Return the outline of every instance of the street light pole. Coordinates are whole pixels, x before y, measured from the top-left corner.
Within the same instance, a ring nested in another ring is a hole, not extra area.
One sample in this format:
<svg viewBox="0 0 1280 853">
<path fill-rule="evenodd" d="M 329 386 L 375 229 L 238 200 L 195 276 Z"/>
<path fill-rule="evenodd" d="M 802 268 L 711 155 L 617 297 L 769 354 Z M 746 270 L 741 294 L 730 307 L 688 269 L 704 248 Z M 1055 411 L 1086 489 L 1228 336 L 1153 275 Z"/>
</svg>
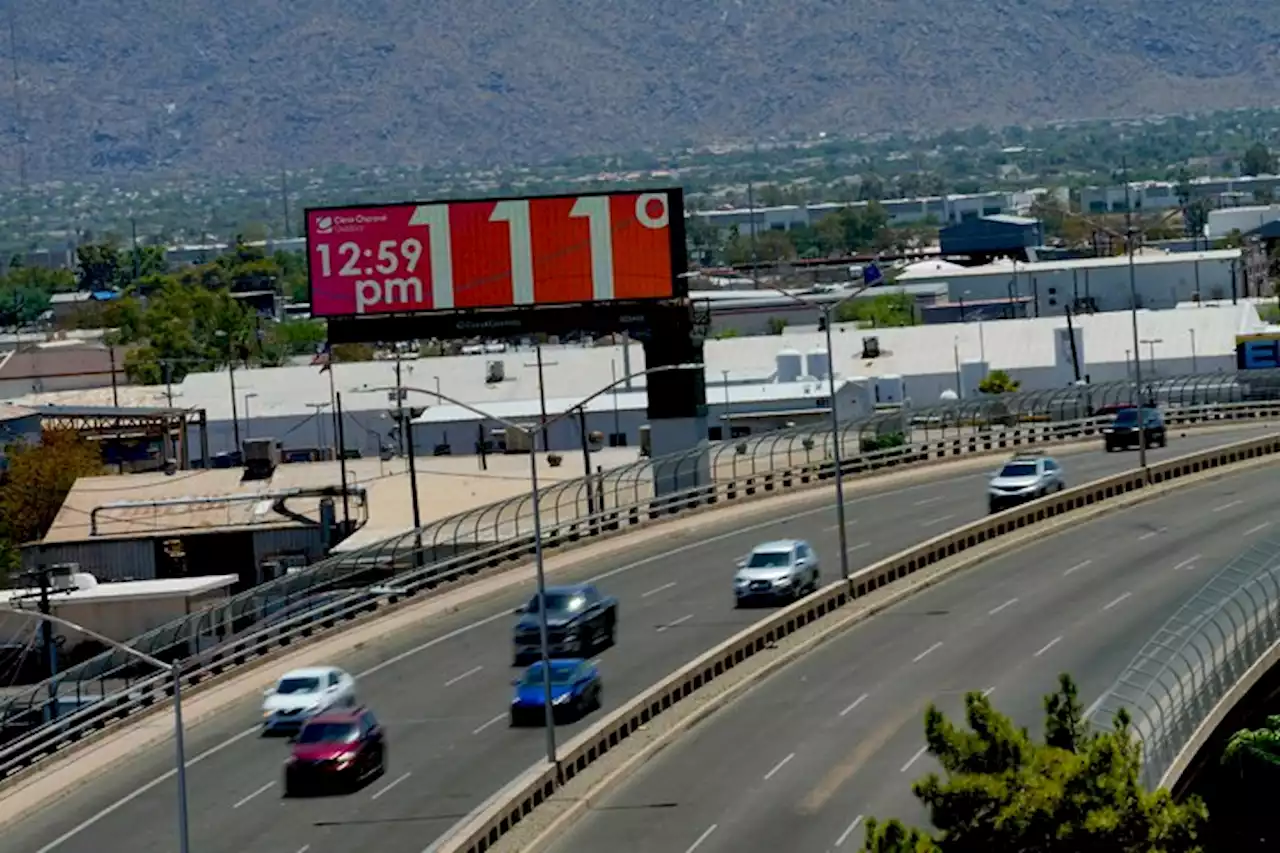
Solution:
<svg viewBox="0 0 1280 853">
<path fill-rule="evenodd" d="M 541 525 L 540 500 L 537 465 L 538 437 L 539 432 L 543 435 L 545 448 L 546 423 L 544 417 L 542 430 L 533 434 L 530 453 L 530 473 L 534 530 L 534 550 L 540 637 L 540 657 L 542 668 L 544 711 L 544 726 L 546 730 L 546 754 L 548 763 L 558 764 L 550 665 L 549 642 L 549 631 L 547 617 L 546 590 Z"/>
<path fill-rule="evenodd" d="M 1124 171 L 1126 211 L 1126 245 L 1128 260 L 1128 273 L 1131 302 L 1131 317 L 1133 348 L 1133 357 L 1139 440 L 1139 463 L 1144 472 L 1147 468 L 1147 444 L 1145 427 L 1140 350 L 1140 338 L 1138 325 L 1136 275 L 1134 249 L 1134 229 L 1132 223 L 1132 207 L 1127 168 L 1127 164 L 1121 164 Z"/>
<path fill-rule="evenodd" d="M 98 633 L 79 624 L 51 614 L 35 612 L 14 607 L 7 612 L 39 619 L 46 624 L 53 623 L 75 631 L 87 637 L 170 674 L 173 684 L 177 792 L 178 802 L 178 853 L 190 852 L 184 728 L 181 706 L 181 666 L 179 662 L 167 664 L 132 647 Z"/>
<path fill-rule="evenodd" d="M 841 575 L 847 585 L 850 579 L 843 477 L 842 437 L 840 432 L 835 380 L 835 364 L 832 335 L 832 314 L 830 305 L 824 305 L 823 309 L 827 355 L 827 372 L 833 455 L 835 474 L 836 504 Z"/>
<path fill-rule="evenodd" d="M 596 398 L 637 377 L 676 370 L 706 370 L 703 363 L 682 364 L 657 366 L 626 375 L 568 407 L 554 418 L 544 419 L 534 429 L 494 415 L 463 401 L 444 395 L 439 391 L 407 386 L 395 386 L 397 391 L 420 393 L 459 407 L 481 418 L 491 420 L 521 432 L 530 438 L 530 487 L 532 491 L 534 551 L 540 644 L 540 660 L 542 660 L 546 735 L 546 760 L 552 764 L 558 764 L 551 686 L 550 658 L 545 592 L 546 587 L 537 459 L 539 432 L 545 437 L 547 428 L 558 421 L 576 414 Z M 364 388 L 356 391 L 373 393 L 394 390 L 386 387 Z M 546 451 L 545 439 L 542 448 Z"/>
</svg>

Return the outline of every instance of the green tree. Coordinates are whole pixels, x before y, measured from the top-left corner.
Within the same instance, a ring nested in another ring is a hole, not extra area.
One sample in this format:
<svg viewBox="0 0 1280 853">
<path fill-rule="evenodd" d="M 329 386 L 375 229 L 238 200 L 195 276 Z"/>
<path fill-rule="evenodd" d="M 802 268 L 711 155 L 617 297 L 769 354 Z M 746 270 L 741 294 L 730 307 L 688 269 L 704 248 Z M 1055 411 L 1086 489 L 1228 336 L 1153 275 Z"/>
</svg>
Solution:
<svg viewBox="0 0 1280 853">
<path fill-rule="evenodd" d="M 850 300 L 840 305 L 836 310 L 837 322 L 855 322 L 874 328 L 897 327 L 915 325 L 915 300 L 911 295 L 903 293 L 894 293 Z"/>
<path fill-rule="evenodd" d="M 15 545 L 42 539 L 52 524 L 72 486 L 78 478 L 103 473 L 99 445 L 84 439 L 72 430 L 46 430 L 39 444 L 16 444 L 8 449 L 8 465 L 4 482 L 0 489 L 0 524 L 7 539 Z"/>
<path fill-rule="evenodd" d="M 1195 853 L 1201 849 L 1199 841 L 1208 813 L 1198 797 L 1177 804 L 1167 791 L 1148 792 L 1141 783 L 1141 746 L 1131 734 L 1127 713 L 1118 713 L 1109 732 L 1091 732 L 1085 723 L 1074 681 L 1063 673 L 1056 692 L 1044 698 L 1046 742 L 1038 743 L 996 710 L 982 693 L 973 692 L 965 696 L 967 730 L 961 730 L 933 705 L 926 711 L 925 732 L 929 751 L 942 766 L 943 774 L 932 773 L 914 784 L 914 794 L 928 809 L 937 832 L 931 835 L 893 820 L 883 824 L 869 820 L 863 850 L 869 853 L 981 853 L 989 851 L 1034 851 L 1040 853 Z"/>
<path fill-rule="evenodd" d="M 978 389 L 980 393 L 994 395 L 1013 392 L 1017 391 L 1020 386 L 1020 381 L 1012 379 L 1005 370 L 992 370 L 979 384 Z"/>
<path fill-rule="evenodd" d="M 76 274 L 78 288 L 83 291 L 107 291 L 119 289 L 132 277 L 126 270 L 124 257 L 113 245 L 106 243 L 89 243 L 76 248 L 77 265 Z"/>
<path fill-rule="evenodd" d="M 1254 176 L 1268 174 L 1274 174 L 1276 165 L 1273 155 L 1263 143 L 1256 142 L 1246 150 L 1241 161 L 1241 174 L 1248 176 Z"/>
</svg>

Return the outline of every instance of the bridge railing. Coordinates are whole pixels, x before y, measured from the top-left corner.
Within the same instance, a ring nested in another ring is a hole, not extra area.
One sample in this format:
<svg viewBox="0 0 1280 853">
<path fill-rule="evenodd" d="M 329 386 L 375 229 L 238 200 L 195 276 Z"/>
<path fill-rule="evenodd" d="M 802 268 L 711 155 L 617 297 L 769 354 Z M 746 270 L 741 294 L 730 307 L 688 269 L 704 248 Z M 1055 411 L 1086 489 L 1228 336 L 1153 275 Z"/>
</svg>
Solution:
<svg viewBox="0 0 1280 853">
<path fill-rule="evenodd" d="M 1091 711 L 1090 723 L 1099 729 L 1110 728 L 1116 712 L 1123 708 L 1131 715 L 1133 730 L 1143 745 L 1143 782 L 1152 789 L 1158 786 L 1186 745 L 1215 708 L 1280 638 L 1280 533 L 1255 543 L 1233 558 L 1199 590 L 1156 632 Z"/>
<path fill-rule="evenodd" d="M 546 487 L 539 492 L 544 548 L 554 548 L 712 505 L 786 491 L 833 477 L 835 440 L 841 442 L 844 477 L 870 473 L 888 466 L 911 465 L 1028 444 L 1077 440 L 1094 433 L 1104 420 L 1090 416 L 1100 408 L 1132 400 L 1133 383 L 1114 383 L 994 397 L 927 408 L 906 407 L 843 423 L 836 438 L 820 425 L 808 425 L 721 443 Z M 411 532 L 332 557 L 146 633 L 129 644 L 163 660 L 182 660 L 192 679 L 208 677 L 373 610 L 398 596 L 471 577 L 500 565 L 528 559 L 533 547 L 532 494 L 459 514 Z M 168 678 L 143 670 L 120 652 L 108 651 L 0 701 L 0 731 L 9 742 L 0 747 L 0 775 L 59 744 L 105 726 L 165 696 Z M 1266 384 L 1251 374 L 1247 386 L 1223 375 L 1180 377 L 1149 383 L 1145 393 L 1167 403 L 1170 426 L 1280 417 L 1280 370 Z M 1263 397 L 1258 388 L 1275 389 L 1273 397 Z M 675 477 L 662 488 L 661 477 Z"/>
</svg>

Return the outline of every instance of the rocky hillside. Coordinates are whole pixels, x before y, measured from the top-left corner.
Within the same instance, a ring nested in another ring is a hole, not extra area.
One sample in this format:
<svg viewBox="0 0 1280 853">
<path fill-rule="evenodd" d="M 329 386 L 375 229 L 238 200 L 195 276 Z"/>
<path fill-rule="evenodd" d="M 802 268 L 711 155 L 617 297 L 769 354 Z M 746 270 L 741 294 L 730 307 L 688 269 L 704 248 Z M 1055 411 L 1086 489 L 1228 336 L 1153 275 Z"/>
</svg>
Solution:
<svg viewBox="0 0 1280 853">
<path fill-rule="evenodd" d="M 1280 19 L 1273 0 L 1163 0 L 791 0 L 306 0 L 42 0 L 12 3 L 20 97 L 14 97 L 9 39 L 2 39 L 0 182 L 11 185 L 18 175 L 14 139 L 26 132 L 28 173 L 33 181 L 144 169 L 190 173 L 335 164 L 532 162 L 568 154 L 634 150 L 801 131 L 841 133 L 982 123 L 1169 113 L 1276 103 L 1280 80 Z"/>
</svg>

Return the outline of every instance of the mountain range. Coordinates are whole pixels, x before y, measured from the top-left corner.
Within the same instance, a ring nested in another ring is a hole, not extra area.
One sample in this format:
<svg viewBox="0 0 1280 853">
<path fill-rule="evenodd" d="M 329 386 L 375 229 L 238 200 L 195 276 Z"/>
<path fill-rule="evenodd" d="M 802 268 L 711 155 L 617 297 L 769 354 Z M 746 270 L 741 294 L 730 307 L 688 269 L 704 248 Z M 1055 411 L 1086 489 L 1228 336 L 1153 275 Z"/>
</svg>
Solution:
<svg viewBox="0 0 1280 853">
<path fill-rule="evenodd" d="M 824 132 L 834 135 L 1090 118 L 1143 116 L 1275 104 L 1280 80 L 1280 18 L 1270 0 L 1140 2 L 1136 0 L 627 0 L 14 0 L 7 13 L 13 39 L 2 38 L 0 184 L 14 186 L 23 170 L 30 181 L 111 176 L 140 171 L 190 175 L 325 166 L 416 165 L 447 168 L 537 163 L 552 158 L 651 150 Z"/>
</svg>

